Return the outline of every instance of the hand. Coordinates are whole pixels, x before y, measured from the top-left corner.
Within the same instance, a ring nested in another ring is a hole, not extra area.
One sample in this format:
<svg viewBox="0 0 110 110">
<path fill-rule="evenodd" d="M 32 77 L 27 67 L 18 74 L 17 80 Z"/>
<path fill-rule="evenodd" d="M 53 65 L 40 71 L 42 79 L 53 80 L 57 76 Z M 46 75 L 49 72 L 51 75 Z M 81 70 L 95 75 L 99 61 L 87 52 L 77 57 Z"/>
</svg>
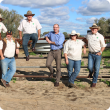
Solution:
<svg viewBox="0 0 110 110">
<path fill-rule="evenodd" d="M 16 54 L 19 54 L 19 49 L 16 49 Z"/>
<path fill-rule="evenodd" d="M 97 52 L 99 53 L 95 54 L 100 56 L 101 54 L 101 52 Z"/>
<path fill-rule="evenodd" d="M 20 37 L 20 40 L 22 40 L 22 37 Z"/>
<path fill-rule="evenodd" d="M 84 48 L 83 53 L 86 54 L 86 49 L 85 50 Z"/>
<path fill-rule="evenodd" d="M 38 37 L 38 41 L 40 38 L 41 37 Z"/>
<path fill-rule="evenodd" d="M 69 63 L 68 58 L 66 61 L 67 66 Z"/>
<path fill-rule="evenodd" d="M 46 41 L 50 44 L 51 44 L 51 42 L 48 38 Z"/>
<path fill-rule="evenodd" d="M 5 58 L 2 56 L 1 59 L 2 60 Z"/>
</svg>

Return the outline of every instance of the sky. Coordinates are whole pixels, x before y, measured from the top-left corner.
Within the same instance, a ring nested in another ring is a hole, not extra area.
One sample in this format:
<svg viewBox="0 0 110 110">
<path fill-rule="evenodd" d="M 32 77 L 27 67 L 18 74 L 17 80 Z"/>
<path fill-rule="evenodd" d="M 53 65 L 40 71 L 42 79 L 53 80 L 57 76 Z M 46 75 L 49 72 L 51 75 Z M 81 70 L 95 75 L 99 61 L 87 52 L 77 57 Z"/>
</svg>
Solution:
<svg viewBox="0 0 110 110">
<path fill-rule="evenodd" d="M 82 35 L 86 35 L 87 31 L 93 24 L 95 19 L 100 19 L 101 17 L 105 17 L 106 19 L 110 18 L 110 0 L 0 0 L 0 9 L 1 7 L 4 11 L 6 9 L 10 11 L 12 10 L 16 10 L 18 14 L 19 14 L 23 16 L 27 13 L 28 10 L 32 11 L 33 14 L 35 14 L 34 18 L 38 19 L 40 23 L 42 26 L 41 33 L 54 30 L 53 29 L 53 25 L 55 24 L 59 24 L 60 28 L 60 32 L 64 32 L 71 33 L 72 30 L 74 30 Z"/>
</svg>

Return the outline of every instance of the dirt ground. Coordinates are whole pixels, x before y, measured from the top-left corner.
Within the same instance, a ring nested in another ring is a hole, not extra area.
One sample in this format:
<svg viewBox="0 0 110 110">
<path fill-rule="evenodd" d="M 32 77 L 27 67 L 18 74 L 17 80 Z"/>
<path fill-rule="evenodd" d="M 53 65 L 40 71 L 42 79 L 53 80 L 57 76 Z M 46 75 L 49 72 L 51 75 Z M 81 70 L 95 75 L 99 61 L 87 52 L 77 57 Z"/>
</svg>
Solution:
<svg viewBox="0 0 110 110">
<path fill-rule="evenodd" d="M 96 87 L 94 88 L 90 88 L 91 79 L 76 79 L 75 83 L 76 87 L 77 88 L 69 88 L 67 87 L 68 79 L 61 79 L 59 87 L 54 87 L 53 80 L 40 78 L 41 79 L 33 78 L 17 78 L 15 82 L 13 79 L 10 83 L 11 87 L 9 88 L 4 88 L 1 84 L 0 87 L 0 107 L 4 110 L 107 110 L 110 106 L 110 88 L 103 80 L 103 82 L 98 79 L 98 82 Z M 48 75 L 50 71 L 46 68 L 17 68 L 17 70 L 15 74 L 20 74 L 29 75 L 27 74 L 34 75 Z M 19 66 L 45 66 L 46 62 L 46 60 L 36 59 L 31 59 L 27 62 L 23 59 L 16 60 L 16 65 Z M 100 69 L 100 75 L 110 75 L 110 69 Z M 88 75 L 88 73 L 87 69 L 81 69 L 81 71 L 79 75 Z M 62 67 L 61 72 L 62 70 L 62 75 L 67 75 L 67 69 Z M 83 59 L 85 64 L 86 66 L 87 64 L 87 60 Z M 65 64 L 64 59 L 62 59 L 62 64 Z M 24 56 L 20 52 L 19 56 Z M 109 81 L 110 81 L 109 79 L 103 79 Z M 55 62 L 53 62 L 53 65 L 55 65 Z"/>
</svg>

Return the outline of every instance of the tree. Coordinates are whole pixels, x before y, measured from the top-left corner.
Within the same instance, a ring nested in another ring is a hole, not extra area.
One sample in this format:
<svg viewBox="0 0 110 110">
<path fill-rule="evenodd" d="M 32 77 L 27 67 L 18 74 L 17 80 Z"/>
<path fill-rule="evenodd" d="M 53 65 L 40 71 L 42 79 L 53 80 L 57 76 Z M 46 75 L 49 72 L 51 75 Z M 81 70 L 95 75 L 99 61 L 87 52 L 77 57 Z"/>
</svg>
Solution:
<svg viewBox="0 0 110 110">
<path fill-rule="evenodd" d="M 67 32 L 63 32 L 63 33 L 65 37 L 65 38 L 69 38 L 69 36 Z"/>
<path fill-rule="evenodd" d="M 17 29 L 20 23 L 20 22 L 23 18 L 24 17 L 18 14 L 17 13 L 15 10 L 10 10 L 12 11 L 6 10 L 4 10 L 0 8 L 0 12 L 2 16 L 2 17 L 6 20 L 2 21 L 8 30 L 12 30 L 13 34 L 13 37 L 18 37 L 18 29 Z M 6 36 L 2 33 L 1 32 L 3 38 L 4 37 Z"/>
<path fill-rule="evenodd" d="M 96 21 L 95 22 L 99 27 L 100 25 L 101 30 L 100 28 L 99 32 L 100 33 L 104 36 L 109 36 L 110 34 L 110 19 L 106 19 L 103 17 L 99 19 L 94 20 Z"/>
<path fill-rule="evenodd" d="M 43 36 L 49 33 L 49 30 L 48 32 L 44 32 L 43 35 Z"/>
</svg>

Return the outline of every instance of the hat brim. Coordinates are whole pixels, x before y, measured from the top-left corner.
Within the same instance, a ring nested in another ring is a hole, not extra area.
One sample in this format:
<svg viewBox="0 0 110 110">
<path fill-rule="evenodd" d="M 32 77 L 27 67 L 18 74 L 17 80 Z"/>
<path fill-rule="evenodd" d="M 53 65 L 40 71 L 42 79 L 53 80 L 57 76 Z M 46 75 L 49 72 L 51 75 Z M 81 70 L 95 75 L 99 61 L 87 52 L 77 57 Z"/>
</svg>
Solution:
<svg viewBox="0 0 110 110">
<path fill-rule="evenodd" d="M 30 16 L 34 16 L 36 14 L 24 14 L 25 17 Z"/>
<path fill-rule="evenodd" d="M 100 27 L 89 27 L 89 29 L 96 29 L 100 30 Z"/>
<path fill-rule="evenodd" d="M 75 35 L 77 35 L 79 38 L 80 34 L 81 33 L 77 33 L 73 34 L 70 34 L 70 36 Z"/>
</svg>

